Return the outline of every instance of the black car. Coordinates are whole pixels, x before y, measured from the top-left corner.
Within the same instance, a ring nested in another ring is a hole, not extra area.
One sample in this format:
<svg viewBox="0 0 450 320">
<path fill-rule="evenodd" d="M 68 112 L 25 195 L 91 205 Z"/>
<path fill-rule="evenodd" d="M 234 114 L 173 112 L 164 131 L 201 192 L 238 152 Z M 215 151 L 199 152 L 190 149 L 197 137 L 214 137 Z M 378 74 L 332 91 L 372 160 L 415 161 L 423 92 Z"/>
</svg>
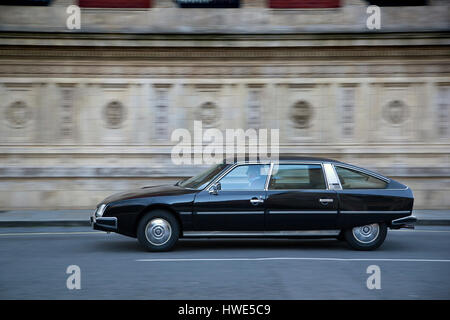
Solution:
<svg viewBox="0 0 450 320">
<path fill-rule="evenodd" d="M 169 251 L 181 237 L 333 237 L 346 241 L 353 249 L 368 250 L 377 248 L 383 243 L 388 229 L 413 228 L 416 218 L 412 216 L 413 194 L 408 187 L 394 180 L 365 169 L 334 160 L 318 158 L 282 158 L 277 161 L 243 161 L 225 162 L 213 166 L 204 172 L 173 185 L 147 187 L 110 196 L 100 203 L 91 219 L 93 229 L 117 233 L 137 238 L 144 247 L 151 251 Z"/>
</svg>

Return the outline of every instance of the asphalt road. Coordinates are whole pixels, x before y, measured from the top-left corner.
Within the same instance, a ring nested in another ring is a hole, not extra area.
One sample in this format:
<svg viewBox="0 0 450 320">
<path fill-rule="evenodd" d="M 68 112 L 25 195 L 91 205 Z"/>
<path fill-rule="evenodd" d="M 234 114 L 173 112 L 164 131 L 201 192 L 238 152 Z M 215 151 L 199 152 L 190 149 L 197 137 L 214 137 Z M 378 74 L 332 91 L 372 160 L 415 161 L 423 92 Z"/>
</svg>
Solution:
<svg viewBox="0 0 450 320">
<path fill-rule="evenodd" d="M 0 229 L 0 299 L 7 299 L 450 299 L 450 227 L 419 227 L 415 230 L 390 231 L 383 246 L 374 252 L 359 252 L 348 249 L 345 243 L 334 240 L 258 240 L 181 240 L 173 252 L 161 253 L 149 253 L 142 250 L 135 239 L 113 234 L 92 231 L 88 228 L 6 228 Z M 81 271 L 81 290 L 69 290 L 66 286 L 68 265 L 78 265 Z M 368 289 L 366 283 L 368 276 L 367 267 L 376 264 L 380 269 L 381 289 Z"/>
</svg>

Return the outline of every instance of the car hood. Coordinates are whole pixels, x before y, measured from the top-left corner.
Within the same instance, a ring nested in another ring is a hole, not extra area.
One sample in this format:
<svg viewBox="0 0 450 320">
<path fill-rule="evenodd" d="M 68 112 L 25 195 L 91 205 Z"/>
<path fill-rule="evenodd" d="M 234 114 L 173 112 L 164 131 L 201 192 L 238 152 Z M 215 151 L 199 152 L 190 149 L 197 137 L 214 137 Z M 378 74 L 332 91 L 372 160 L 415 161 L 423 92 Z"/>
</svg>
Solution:
<svg viewBox="0 0 450 320">
<path fill-rule="evenodd" d="M 138 189 L 117 193 L 107 197 L 101 203 L 108 203 L 118 201 L 131 199 L 136 198 L 140 198 L 160 196 L 172 196 L 193 193 L 198 190 L 188 189 L 173 185 L 161 185 L 159 186 L 148 186 Z"/>
</svg>

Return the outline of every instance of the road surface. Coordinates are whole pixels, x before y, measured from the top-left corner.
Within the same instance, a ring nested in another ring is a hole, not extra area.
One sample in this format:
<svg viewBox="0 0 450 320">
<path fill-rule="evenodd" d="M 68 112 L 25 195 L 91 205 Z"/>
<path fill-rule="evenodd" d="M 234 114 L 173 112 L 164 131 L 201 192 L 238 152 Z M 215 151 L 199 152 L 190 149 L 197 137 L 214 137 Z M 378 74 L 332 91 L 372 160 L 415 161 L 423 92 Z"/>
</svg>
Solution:
<svg viewBox="0 0 450 320">
<path fill-rule="evenodd" d="M 345 243 L 335 240 L 269 239 L 181 240 L 173 252 L 159 253 L 144 252 L 135 239 L 115 234 L 108 234 L 81 227 L 42 227 L 38 228 L 0 228 L 0 299 L 450 299 L 450 227 L 418 227 L 414 230 L 389 231 L 385 243 L 375 252 L 359 252 L 348 249 Z M 70 265 L 80 266 L 80 289 L 69 290 L 65 284 L 70 275 L 65 272 Z M 368 289 L 367 280 L 372 274 L 367 273 L 367 268 L 372 265 L 378 266 L 380 271 L 379 282 L 381 289 Z"/>
</svg>

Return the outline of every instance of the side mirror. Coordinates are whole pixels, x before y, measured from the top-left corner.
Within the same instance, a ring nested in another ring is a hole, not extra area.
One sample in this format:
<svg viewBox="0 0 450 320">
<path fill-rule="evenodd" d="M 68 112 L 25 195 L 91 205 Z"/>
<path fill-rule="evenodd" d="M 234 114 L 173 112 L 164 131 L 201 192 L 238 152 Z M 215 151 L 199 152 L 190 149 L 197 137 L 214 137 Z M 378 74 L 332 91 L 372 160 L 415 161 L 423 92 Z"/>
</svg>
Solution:
<svg viewBox="0 0 450 320">
<path fill-rule="evenodd" d="M 214 184 L 210 187 L 209 192 L 209 194 L 216 195 L 218 195 L 218 191 L 221 190 L 221 186 L 220 182 L 218 182 Z"/>
</svg>

